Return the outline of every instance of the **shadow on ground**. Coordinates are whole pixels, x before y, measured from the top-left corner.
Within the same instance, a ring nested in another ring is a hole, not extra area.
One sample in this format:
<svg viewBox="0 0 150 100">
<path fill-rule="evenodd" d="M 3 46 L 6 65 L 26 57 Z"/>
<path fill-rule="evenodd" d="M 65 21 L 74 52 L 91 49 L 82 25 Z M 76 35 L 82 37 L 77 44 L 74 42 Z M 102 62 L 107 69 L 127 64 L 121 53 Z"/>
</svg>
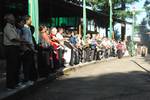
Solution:
<svg viewBox="0 0 150 100">
<path fill-rule="evenodd" d="M 48 83 L 33 89 L 29 91 L 23 95 L 19 97 L 17 97 L 17 100 L 150 100 L 150 77 L 147 73 L 140 71 L 131 71 L 133 72 L 123 73 L 112 73 L 104 75 L 94 76 L 86 77 L 82 76 L 80 77 L 64 76 L 50 83 Z"/>
</svg>

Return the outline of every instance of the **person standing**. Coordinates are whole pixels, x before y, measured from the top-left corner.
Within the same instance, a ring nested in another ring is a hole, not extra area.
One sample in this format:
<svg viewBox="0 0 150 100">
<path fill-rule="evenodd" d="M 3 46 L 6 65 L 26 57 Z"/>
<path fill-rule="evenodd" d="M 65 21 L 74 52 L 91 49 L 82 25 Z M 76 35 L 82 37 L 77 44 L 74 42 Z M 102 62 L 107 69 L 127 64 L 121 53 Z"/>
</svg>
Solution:
<svg viewBox="0 0 150 100">
<path fill-rule="evenodd" d="M 49 37 L 48 35 L 49 33 L 47 27 L 44 25 L 40 25 L 39 31 L 40 31 L 39 37 L 40 41 L 39 42 L 38 57 L 38 69 L 39 77 L 48 77 L 50 73 L 51 72 L 55 71 L 54 70 L 53 59 L 53 52 L 52 45 L 51 47 L 52 42 Z"/>
<path fill-rule="evenodd" d="M 58 31 L 56 35 L 57 40 L 59 41 L 60 47 L 58 50 L 59 62 L 59 66 L 61 67 L 65 67 L 64 64 L 65 60 L 64 59 L 64 53 L 65 49 L 64 42 L 64 38 L 62 34 L 63 34 L 64 30 L 63 28 L 58 28 Z"/>
<path fill-rule="evenodd" d="M 20 62 L 19 58 L 20 60 L 20 55 L 19 53 L 21 40 L 18 33 L 17 33 L 15 25 L 15 18 L 13 14 L 7 14 L 4 18 L 5 21 L 6 19 L 6 24 L 4 28 L 4 42 L 6 57 L 7 66 L 6 67 L 6 87 L 9 89 L 15 89 L 17 86 L 19 82 L 19 72 L 20 64 L 19 60 Z"/>
<path fill-rule="evenodd" d="M 59 59 L 59 50 L 60 44 L 57 37 L 56 36 L 57 32 L 57 28 L 53 27 L 55 28 L 51 28 L 51 31 L 49 36 L 52 42 L 51 44 L 53 48 L 54 52 L 53 54 L 54 68 L 55 71 L 60 68 Z"/>
<path fill-rule="evenodd" d="M 123 45 L 120 40 L 117 45 L 117 55 L 119 59 L 122 58 L 123 54 Z"/>
<path fill-rule="evenodd" d="M 24 81 L 26 83 L 28 83 L 32 85 L 34 81 L 38 80 L 37 79 L 37 75 L 35 65 L 34 53 L 36 53 L 37 52 L 34 47 L 34 44 L 32 38 L 32 33 L 30 28 L 32 21 L 31 22 L 31 17 L 29 15 L 25 15 L 23 19 L 24 19 L 25 23 L 24 27 L 22 29 L 22 33 L 21 38 L 25 41 L 27 42 L 24 44 L 22 44 L 23 46 L 22 45 L 24 52 L 22 57 L 23 61 L 23 65 Z"/>
<path fill-rule="evenodd" d="M 70 39 L 69 40 L 72 48 L 71 51 L 71 55 L 70 64 L 72 67 L 75 63 L 76 59 L 75 60 L 76 56 L 76 52 L 77 50 L 76 49 L 77 39 L 73 30 L 71 33 Z"/>
</svg>

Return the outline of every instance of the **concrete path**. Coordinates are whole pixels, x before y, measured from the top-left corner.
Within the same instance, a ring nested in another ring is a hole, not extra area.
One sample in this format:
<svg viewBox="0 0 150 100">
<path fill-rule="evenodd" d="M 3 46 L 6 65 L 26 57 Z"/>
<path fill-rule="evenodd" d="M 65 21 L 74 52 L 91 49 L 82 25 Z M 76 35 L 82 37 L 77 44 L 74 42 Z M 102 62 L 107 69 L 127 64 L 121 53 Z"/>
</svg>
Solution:
<svg viewBox="0 0 150 100">
<path fill-rule="evenodd" d="M 136 58 L 126 58 L 122 59 L 119 59 L 101 63 L 92 64 L 85 67 L 80 68 L 80 69 L 65 73 L 65 75 L 52 82 L 39 87 L 31 91 L 21 98 L 18 99 L 21 100 L 150 100 L 150 77 L 148 73 L 134 62 L 135 61 L 142 63 L 146 63 L 143 59 L 143 58 L 138 59 Z"/>
</svg>

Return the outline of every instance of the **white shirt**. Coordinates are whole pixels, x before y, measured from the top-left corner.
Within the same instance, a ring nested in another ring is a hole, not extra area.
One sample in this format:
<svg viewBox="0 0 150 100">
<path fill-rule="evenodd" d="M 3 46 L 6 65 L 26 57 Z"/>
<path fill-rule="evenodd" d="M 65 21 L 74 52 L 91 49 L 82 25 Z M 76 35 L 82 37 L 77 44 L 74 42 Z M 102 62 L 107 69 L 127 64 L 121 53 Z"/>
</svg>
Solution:
<svg viewBox="0 0 150 100">
<path fill-rule="evenodd" d="M 56 36 L 56 37 L 60 43 L 61 44 L 63 45 L 64 43 L 64 39 L 61 33 L 57 33 Z"/>
<path fill-rule="evenodd" d="M 64 39 L 62 35 L 63 34 L 57 33 L 56 36 L 58 39 L 59 40 L 63 40 Z"/>
<path fill-rule="evenodd" d="M 18 34 L 15 26 L 9 23 L 8 22 L 4 28 L 4 45 L 8 45 L 6 46 L 13 45 L 20 45 L 20 43 L 12 41 L 14 39 L 20 39 L 19 34 Z"/>
</svg>

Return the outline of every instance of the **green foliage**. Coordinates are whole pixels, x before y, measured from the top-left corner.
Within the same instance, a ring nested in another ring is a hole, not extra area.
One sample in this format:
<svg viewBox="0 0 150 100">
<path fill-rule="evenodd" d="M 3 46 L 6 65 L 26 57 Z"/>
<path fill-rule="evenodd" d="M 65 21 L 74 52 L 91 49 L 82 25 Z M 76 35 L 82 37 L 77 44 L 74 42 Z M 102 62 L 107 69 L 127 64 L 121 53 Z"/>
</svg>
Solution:
<svg viewBox="0 0 150 100">
<path fill-rule="evenodd" d="M 132 13 L 133 12 L 129 11 L 124 10 L 128 7 L 126 5 L 132 4 L 132 3 L 140 1 L 138 0 L 112 0 L 113 10 L 113 16 L 116 16 L 118 18 L 123 18 L 128 17 L 128 18 L 132 17 Z M 93 8 L 95 11 L 97 7 L 98 10 L 105 12 L 103 13 L 107 12 L 105 13 L 109 12 L 109 0 L 87 0 L 85 1 L 89 2 L 93 4 Z M 135 13 L 137 14 L 140 12 Z"/>
<path fill-rule="evenodd" d="M 148 0 L 146 0 L 145 4 L 144 5 L 145 9 L 147 13 L 150 11 L 150 1 Z"/>
</svg>

